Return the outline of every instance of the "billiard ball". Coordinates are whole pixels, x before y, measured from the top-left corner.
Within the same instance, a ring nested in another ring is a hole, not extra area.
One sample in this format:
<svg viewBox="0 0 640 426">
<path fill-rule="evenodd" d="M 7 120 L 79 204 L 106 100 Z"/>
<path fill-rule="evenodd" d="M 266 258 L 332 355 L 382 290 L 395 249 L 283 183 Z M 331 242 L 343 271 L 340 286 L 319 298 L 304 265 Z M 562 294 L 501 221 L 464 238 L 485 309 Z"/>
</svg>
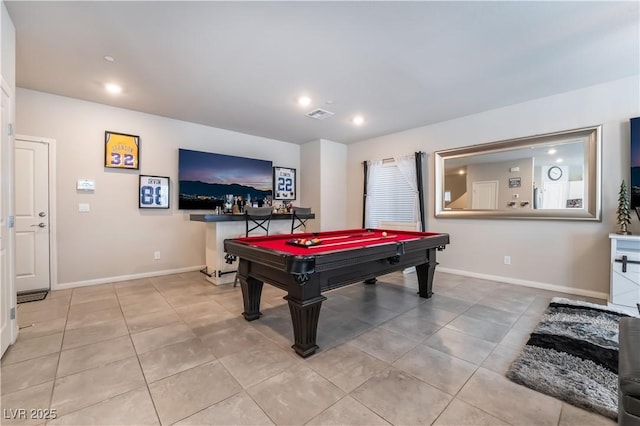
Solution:
<svg viewBox="0 0 640 426">
<path fill-rule="evenodd" d="M 383 231 L 382 234 L 383 237 L 386 237 L 387 236 L 387 232 L 385 231 Z"/>
</svg>

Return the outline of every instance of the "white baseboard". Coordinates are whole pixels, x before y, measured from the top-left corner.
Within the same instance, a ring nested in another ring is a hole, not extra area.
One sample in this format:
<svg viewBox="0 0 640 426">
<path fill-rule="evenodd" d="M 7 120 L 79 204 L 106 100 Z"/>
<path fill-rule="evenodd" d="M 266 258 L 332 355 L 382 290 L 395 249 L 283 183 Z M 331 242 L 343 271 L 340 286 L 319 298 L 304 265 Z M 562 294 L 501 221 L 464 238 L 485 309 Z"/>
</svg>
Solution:
<svg viewBox="0 0 640 426">
<path fill-rule="evenodd" d="M 437 266 L 436 271 L 482 279 L 523 286 L 570 294 L 606 300 L 608 300 L 609 294 L 605 293 L 571 287 L 560 286 L 552 284 L 499 276 L 484 274 Z"/>
<path fill-rule="evenodd" d="M 167 270 L 155 271 L 143 273 L 126 275 L 109 277 L 80 281 L 58 284 L 51 290 L 60 290 L 78 287 L 82 287 L 116 282 L 132 280 L 153 277 L 202 270 L 206 265 L 202 265 L 200 266 L 194 266 Z"/>
<path fill-rule="evenodd" d="M 606 300 L 608 300 L 608 293 L 598 292 L 570 287 L 561 286 L 540 282 L 512 278 L 478 273 L 437 266 L 437 272 L 448 273 L 493 281 L 565 293 Z M 205 265 L 181 268 L 126 275 L 101 278 L 97 279 L 58 284 L 53 290 L 61 290 L 71 288 L 88 286 L 153 277 L 180 273 L 198 271 L 203 269 Z M 408 273 L 415 272 L 408 270 L 404 273 Z"/>
</svg>

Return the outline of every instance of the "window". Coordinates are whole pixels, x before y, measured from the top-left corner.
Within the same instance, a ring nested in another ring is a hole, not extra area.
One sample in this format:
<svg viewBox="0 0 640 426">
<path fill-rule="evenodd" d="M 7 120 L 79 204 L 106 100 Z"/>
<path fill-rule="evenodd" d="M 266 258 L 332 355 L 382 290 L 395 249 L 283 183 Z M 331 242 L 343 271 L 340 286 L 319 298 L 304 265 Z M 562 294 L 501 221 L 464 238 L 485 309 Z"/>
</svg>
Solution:
<svg viewBox="0 0 640 426">
<path fill-rule="evenodd" d="M 379 222 L 421 222 L 420 214 L 419 189 L 416 171 L 415 156 L 406 156 L 393 159 L 367 162 L 367 179 L 365 205 L 365 227 L 370 228 L 379 227 Z"/>
</svg>

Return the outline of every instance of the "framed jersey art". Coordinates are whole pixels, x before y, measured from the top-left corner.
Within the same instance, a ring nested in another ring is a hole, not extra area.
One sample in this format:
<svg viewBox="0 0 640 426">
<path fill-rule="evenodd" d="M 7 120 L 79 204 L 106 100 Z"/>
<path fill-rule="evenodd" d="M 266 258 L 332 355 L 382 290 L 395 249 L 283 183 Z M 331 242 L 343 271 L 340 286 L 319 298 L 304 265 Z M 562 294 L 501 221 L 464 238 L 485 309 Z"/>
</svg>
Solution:
<svg viewBox="0 0 640 426">
<path fill-rule="evenodd" d="M 296 169 L 283 167 L 273 167 L 273 192 L 275 200 L 296 200 Z"/>
<path fill-rule="evenodd" d="M 109 131 L 105 131 L 105 167 L 114 168 L 130 169 L 139 170 L 139 165 L 140 149 L 139 144 L 140 140 L 139 136 L 117 133 Z"/>
<path fill-rule="evenodd" d="M 139 208 L 148 208 L 167 209 L 171 206 L 169 204 L 170 194 L 170 178 L 163 176 L 157 176 L 139 175 Z"/>
</svg>

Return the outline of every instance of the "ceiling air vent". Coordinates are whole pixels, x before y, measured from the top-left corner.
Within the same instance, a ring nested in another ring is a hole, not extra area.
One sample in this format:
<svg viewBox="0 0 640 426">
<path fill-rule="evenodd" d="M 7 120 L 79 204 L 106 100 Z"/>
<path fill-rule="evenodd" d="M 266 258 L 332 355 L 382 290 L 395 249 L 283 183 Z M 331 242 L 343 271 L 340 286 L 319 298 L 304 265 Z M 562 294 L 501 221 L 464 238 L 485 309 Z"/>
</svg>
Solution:
<svg viewBox="0 0 640 426">
<path fill-rule="evenodd" d="M 320 109 L 315 109 L 305 114 L 306 116 L 319 120 L 323 120 L 330 117 L 334 115 L 334 113 L 326 110 Z"/>
</svg>

